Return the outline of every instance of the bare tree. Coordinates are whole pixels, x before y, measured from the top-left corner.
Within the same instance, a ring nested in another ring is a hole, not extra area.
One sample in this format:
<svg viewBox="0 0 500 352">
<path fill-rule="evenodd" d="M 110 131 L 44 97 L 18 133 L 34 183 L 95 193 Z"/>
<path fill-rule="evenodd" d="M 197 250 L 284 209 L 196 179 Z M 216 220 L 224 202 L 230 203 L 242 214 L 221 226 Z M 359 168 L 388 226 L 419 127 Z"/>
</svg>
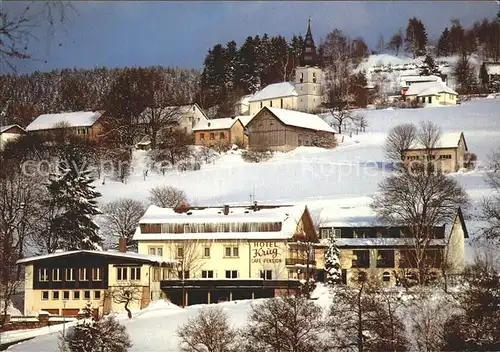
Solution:
<svg viewBox="0 0 500 352">
<path fill-rule="evenodd" d="M 342 91 L 340 87 L 335 86 L 331 83 L 327 85 L 328 87 L 328 91 L 327 96 L 328 102 L 327 104 L 329 113 L 331 114 L 333 120 L 332 120 L 331 124 L 341 135 L 343 128 L 347 127 L 346 126 L 347 122 L 352 121 L 352 116 L 351 112 L 348 108 L 348 103 L 347 98 Z"/>
<path fill-rule="evenodd" d="M 441 136 L 441 128 L 431 121 L 421 121 L 419 130 L 417 134 L 417 140 L 425 150 L 427 156 L 431 155 L 439 140 Z"/>
<path fill-rule="evenodd" d="M 187 198 L 185 192 L 172 186 L 164 185 L 166 186 L 158 186 L 151 189 L 150 192 L 149 201 L 156 206 L 165 208 L 172 207 L 174 208 L 182 204 L 187 202 Z"/>
<path fill-rule="evenodd" d="M 493 195 L 483 200 L 482 205 L 482 215 L 479 217 L 487 223 L 487 225 L 483 230 L 483 236 L 488 240 L 500 242 L 500 148 L 498 148 L 489 155 L 489 167 L 490 171 L 487 174 L 486 182 L 494 191 Z"/>
<path fill-rule="evenodd" d="M 24 60 L 33 58 L 28 45 L 30 41 L 38 39 L 34 33 L 43 27 L 48 25 L 49 34 L 53 34 L 56 24 L 66 22 L 68 15 L 74 10 L 69 1 L 45 1 L 37 2 L 33 1 L 28 3 L 10 4 L 3 4 L 0 8 L 0 61 L 10 69 L 16 71 L 15 60 Z"/>
<path fill-rule="evenodd" d="M 393 300 L 384 294 L 380 294 L 380 282 L 372 275 L 366 275 L 365 279 L 356 288 L 340 287 L 335 288 L 335 300 L 331 305 L 328 325 L 331 332 L 330 351 L 354 351 L 358 352 L 377 351 L 406 351 L 408 346 L 404 325 L 396 313 L 396 307 Z"/>
<path fill-rule="evenodd" d="M 139 285 L 133 282 L 127 282 L 110 288 L 107 293 L 112 300 L 117 304 L 124 304 L 124 308 L 127 312 L 128 318 L 132 318 L 132 313 L 129 308 L 129 305 L 134 303 L 140 301 L 142 297 L 142 286 Z"/>
<path fill-rule="evenodd" d="M 412 243 L 412 249 L 414 257 L 414 264 L 418 274 L 418 284 L 425 283 L 428 274 L 429 246 L 435 236 L 435 228 L 444 224 L 452 222 L 455 218 L 458 208 L 467 209 L 469 202 L 467 194 L 457 181 L 438 171 L 432 172 L 424 165 L 410 169 L 403 169 L 399 174 L 391 176 L 379 184 L 379 194 L 374 197 L 372 207 L 382 221 L 391 226 L 402 227 L 409 230 L 404 233 Z"/>
<path fill-rule="evenodd" d="M 207 146 L 201 146 L 200 151 L 199 149 L 198 155 L 206 164 L 210 163 L 215 157 L 216 156 L 216 152 L 211 148 Z"/>
<path fill-rule="evenodd" d="M 192 137 L 180 129 L 163 129 L 159 135 L 158 144 L 159 150 L 154 155 L 155 161 L 165 161 L 169 163 L 173 166 L 177 164 L 178 162 L 192 156 L 192 151 L 191 147 L 192 143 Z"/>
<path fill-rule="evenodd" d="M 220 308 L 208 307 L 200 310 L 197 316 L 189 318 L 188 323 L 181 326 L 177 329 L 177 334 L 181 340 L 179 346 L 183 352 L 223 352 L 236 351 L 235 345 L 236 331 L 231 327 L 228 315 Z"/>
<path fill-rule="evenodd" d="M 396 55 L 397 57 L 399 53 L 399 49 L 402 47 L 403 43 L 403 33 L 402 29 L 399 29 L 399 31 L 391 37 L 391 38 L 388 44 L 388 49 L 395 51 Z"/>
<path fill-rule="evenodd" d="M 248 323 L 243 333 L 245 340 L 240 350 L 249 352 L 254 351 L 265 352 L 286 351 L 305 352 L 321 350 L 323 346 L 321 335 L 325 333 L 325 324 L 322 315 L 322 309 L 302 295 L 296 296 L 285 296 L 266 300 L 259 304 L 253 304 L 248 317 Z"/>
<path fill-rule="evenodd" d="M 405 157 L 405 151 L 410 148 L 412 144 L 416 141 L 417 135 L 418 135 L 416 126 L 412 124 L 402 124 L 394 127 L 390 130 L 385 142 L 384 148 L 386 155 L 389 159 L 394 160 L 399 162 L 403 162 Z"/>
<path fill-rule="evenodd" d="M 126 238 L 127 248 L 130 249 L 136 249 L 137 245 L 132 239 L 138 223 L 145 211 L 145 208 L 142 202 L 128 198 L 122 198 L 104 205 L 102 209 L 105 219 L 102 229 L 104 233 L 111 237 L 122 238 Z"/>
</svg>

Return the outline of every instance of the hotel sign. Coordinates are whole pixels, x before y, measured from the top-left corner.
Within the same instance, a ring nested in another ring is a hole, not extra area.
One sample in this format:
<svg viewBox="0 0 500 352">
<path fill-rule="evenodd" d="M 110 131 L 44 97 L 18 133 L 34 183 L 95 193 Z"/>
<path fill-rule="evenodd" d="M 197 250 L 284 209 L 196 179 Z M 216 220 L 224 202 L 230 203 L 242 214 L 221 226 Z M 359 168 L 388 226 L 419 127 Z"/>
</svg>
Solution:
<svg viewBox="0 0 500 352">
<path fill-rule="evenodd" d="M 283 261 L 279 247 L 277 242 L 254 242 L 252 248 L 251 263 L 260 263 L 264 264 L 269 263 L 280 263 Z"/>
</svg>

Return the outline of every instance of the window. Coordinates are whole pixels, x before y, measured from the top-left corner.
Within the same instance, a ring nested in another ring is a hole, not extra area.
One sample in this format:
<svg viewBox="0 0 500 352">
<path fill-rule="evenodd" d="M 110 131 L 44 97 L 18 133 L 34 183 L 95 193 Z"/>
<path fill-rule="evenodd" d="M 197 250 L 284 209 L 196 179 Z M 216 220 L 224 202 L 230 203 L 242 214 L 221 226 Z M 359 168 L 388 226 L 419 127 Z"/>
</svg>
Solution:
<svg viewBox="0 0 500 352">
<path fill-rule="evenodd" d="M 204 140 L 205 136 L 204 133 L 200 133 L 200 140 Z"/>
<path fill-rule="evenodd" d="M 73 268 L 68 268 L 65 270 L 66 276 L 66 281 L 75 281 L 75 269 Z"/>
<path fill-rule="evenodd" d="M 88 132 L 87 128 L 78 128 L 77 131 L 77 135 L 84 135 L 88 134 Z"/>
<path fill-rule="evenodd" d="M 52 281 L 61 281 L 60 270 L 59 268 L 55 268 L 57 269 L 52 269 Z"/>
<path fill-rule="evenodd" d="M 225 272 L 225 276 L 227 279 L 231 279 L 238 278 L 238 271 L 234 270 L 226 270 Z"/>
<path fill-rule="evenodd" d="M 284 104 L 283 99 L 280 99 L 280 108 L 282 108 L 283 110 Z"/>
<path fill-rule="evenodd" d="M 79 271 L 79 281 L 88 281 L 87 270 L 86 268 L 80 268 Z"/>
<path fill-rule="evenodd" d="M 210 257 L 210 247 L 206 247 L 204 248 L 203 257 L 208 258 Z"/>
<path fill-rule="evenodd" d="M 52 294 L 52 299 L 55 300 L 59 300 L 59 291 L 53 291 Z"/>
<path fill-rule="evenodd" d="M 41 292 L 42 296 L 42 300 L 48 300 L 49 298 L 49 291 L 43 291 Z"/>
<path fill-rule="evenodd" d="M 39 281 L 41 282 L 45 282 L 49 281 L 48 274 L 48 269 L 44 269 L 46 268 L 42 269 L 39 269 Z"/>
<path fill-rule="evenodd" d="M 73 299 L 75 300 L 79 300 L 80 298 L 80 291 L 73 291 Z"/>
<path fill-rule="evenodd" d="M 394 268 L 395 263 L 394 256 L 394 250 L 377 250 L 377 267 L 382 268 Z"/>
<path fill-rule="evenodd" d="M 369 256 L 369 251 L 367 250 L 354 250 L 353 252 L 352 267 L 355 268 L 369 268 L 369 261 L 370 263 Z"/>
<path fill-rule="evenodd" d="M 148 251 L 150 255 L 164 256 L 163 255 L 163 248 L 161 247 L 150 247 Z"/>
<path fill-rule="evenodd" d="M 239 257 L 239 248 L 237 247 L 225 247 L 225 257 Z"/>
<path fill-rule="evenodd" d="M 261 269 L 260 274 L 261 279 L 268 280 L 272 280 L 272 270 L 262 270 Z"/>
<path fill-rule="evenodd" d="M 132 267 L 131 270 L 131 278 L 129 279 L 137 281 L 141 279 L 141 267 Z"/>
<path fill-rule="evenodd" d="M 219 139 L 225 139 L 225 133 L 224 132 L 220 132 Z"/>
<path fill-rule="evenodd" d="M 178 247 L 177 250 L 177 258 L 183 258 L 184 254 L 183 249 L 183 247 Z"/>
<path fill-rule="evenodd" d="M 260 104 L 260 108 L 264 107 L 263 106 L 263 102 L 261 100 Z"/>
<path fill-rule="evenodd" d="M 321 229 L 321 239 L 325 239 L 328 238 L 331 232 L 331 230 L 329 229 Z"/>
<path fill-rule="evenodd" d="M 270 107 L 272 107 L 272 99 L 270 102 Z"/>
<path fill-rule="evenodd" d="M 214 278 L 214 275 L 213 270 L 202 270 L 202 278 Z"/>
<path fill-rule="evenodd" d="M 84 293 L 84 299 L 89 300 L 90 300 L 90 292 L 89 290 L 85 290 Z"/>
<path fill-rule="evenodd" d="M 179 271 L 178 274 L 178 278 L 181 279 L 189 279 L 189 271 L 184 271 L 184 273 L 181 271 Z"/>
<path fill-rule="evenodd" d="M 92 268 L 92 280 L 95 281 L 102 281 L 102 268 Z"/>
<path fill-rule="evenodd" d="M 101 299 L 101 291 L 99 290 L 95 290 L 94 293 L 94 299 L 97 300 Z"/>
<path fill-rule="evenodd" d="M 70 296 L 70 292 L 68 291 L 63 291 L 63 299 L 65 300 L 69 300 Z"/>
<path fill-rule="evenodd" d="M 383 282 L 390 282 L 391 276 L 392 275 L 388 272 L 384 272 L 382 276 Z"/>
<path fill-rule="evenodd" d="M 214 133 L 210 133 L 210 140 L 214 140 L 215 138 Z"/>
<path fill-rule="evenodd" d="M 126 281 L 128 279 L 127 275 L 128 271 L 126 267 L 118 267 L 117 270 L 117 280 L 124 281 Z"/>
</svg>

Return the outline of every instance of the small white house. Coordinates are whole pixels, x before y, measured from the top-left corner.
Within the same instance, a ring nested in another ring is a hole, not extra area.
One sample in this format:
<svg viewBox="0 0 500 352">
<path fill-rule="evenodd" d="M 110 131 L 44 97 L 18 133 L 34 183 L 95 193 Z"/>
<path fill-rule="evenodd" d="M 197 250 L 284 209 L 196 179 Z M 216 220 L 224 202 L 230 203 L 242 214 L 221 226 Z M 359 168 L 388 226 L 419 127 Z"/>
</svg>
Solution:
<svg viewBox="0 0 500 352">
<path fill-rule="evenodd" d="M 455 105 L 459 94 L 450 88 L 443 82 L 440 79 L 439 81 L 427 82 L 419 82 L 411 84 L 407 91 L 405 92 L 403 96 L 406 100 L 411 101 L 416 100 L 419 102 L 427 104 L 450 105 Z"/>
<path fill-rule="evenodd" d="M 3 150 L 5 144 L 9 141 L 17 138 L 23 135 L 27 134 L 26 130 L 20 126 L 16 124 L 12 124 L 12 125 L 1 126 L 0 129 L 0 150 Z"/>
</svg>

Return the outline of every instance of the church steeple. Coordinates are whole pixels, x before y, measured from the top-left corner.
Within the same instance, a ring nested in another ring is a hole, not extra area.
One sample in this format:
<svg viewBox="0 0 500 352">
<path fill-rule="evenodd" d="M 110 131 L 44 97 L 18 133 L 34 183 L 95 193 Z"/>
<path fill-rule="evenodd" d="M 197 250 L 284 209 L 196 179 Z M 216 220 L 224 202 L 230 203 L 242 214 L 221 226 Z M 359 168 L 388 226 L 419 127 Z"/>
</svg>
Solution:
<svg viewBox="0 0 500 352">
<path fill-rule="evenodd" d="M 309 18 L 308 26 L 300 59 L 300 66 L 317 66 L 317 58 L 316 49 L 312 35 L 311 28 L 311 19 Z"/>
</svg>

